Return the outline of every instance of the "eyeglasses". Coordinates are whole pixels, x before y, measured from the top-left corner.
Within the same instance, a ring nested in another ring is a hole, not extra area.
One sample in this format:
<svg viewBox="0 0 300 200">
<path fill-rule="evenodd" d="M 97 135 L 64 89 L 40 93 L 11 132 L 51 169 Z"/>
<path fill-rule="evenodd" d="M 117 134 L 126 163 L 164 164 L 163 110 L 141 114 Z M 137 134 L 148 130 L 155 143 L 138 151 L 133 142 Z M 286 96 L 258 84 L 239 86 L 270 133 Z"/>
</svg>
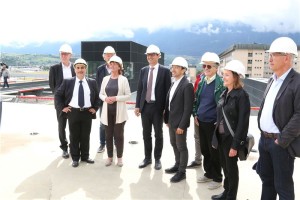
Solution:
<svg viewBox="0 0 300 200">
<path fill-rule="evenodd" d="M 203 69 L 208 68 L 206 69 L 211 69 L 212 67 L 212 65 L 208 65 L 204 64 L 202 65 Z"/>
</svg>

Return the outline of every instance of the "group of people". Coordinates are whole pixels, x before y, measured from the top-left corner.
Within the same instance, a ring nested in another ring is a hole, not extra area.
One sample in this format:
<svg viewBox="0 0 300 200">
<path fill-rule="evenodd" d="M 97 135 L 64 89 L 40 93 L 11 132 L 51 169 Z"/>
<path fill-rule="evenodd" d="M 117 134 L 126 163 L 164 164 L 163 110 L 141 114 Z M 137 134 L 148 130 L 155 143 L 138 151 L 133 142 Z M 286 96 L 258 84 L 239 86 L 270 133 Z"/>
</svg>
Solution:
<svg viewBox="0 0 300 200">
<path fill-rule="evenodd" d="M 3 84 L 2 88 L 7 88 L 5 87 L 9 88 L 8 80 L 10 77 L 10 73 L 8 69 L 8 67 L 5 63 L 1 62 L 3 63 L 0 63 L 1 68 L 0 69 L 0 81 L 2 76 L 3 78 Z"/>
<path fill-rule="evenodd" d="M 174 183 L 182 181 L 186 178 L 186 168 L 199 167 L 203 163 L 204 174 L 196 179 L 198 183 L 209 182 L 208 189 L 215 189 L 221 187 L 224 178 L 224 192 L 211 196 L 212 200 L 236 200 L 239 181 L 238 154 L 244 147 L 249 127 L 250 109 L 250 102 L 248 94 L 243 88 L 242 80 L 246 76 L 246 67 L 238 60 L 229 61 L 224 67 L 220 76 L 220 59 L 216 53 L 208 52 L 204 53 L 201 59 L 203 70 L 202 74 L 198 76 L 195 86 L 187 80 L 188 62 L 182 57 L 175 57 L 169 69 L 158 63 L 161 56 L 160 49 L 154 45 L 150 45 L 145 52 L 149 65 L 141 68 L 137 87 L 136 104 L 134 111 L 136 116 L 140 116 L 143 130 L 144 152 L 144 158 L 138 168 L 144 168 L 151 164 L 154 157 L 154 169 L 159 171 L 162 167 L 161 159 L 163 147 L 163 122 L 168 127 L 170 142 L 174 152 L 175 162 L 170 168 L 165 169 L 165 173 L 174 174 L 169 180 Z M 103 57 L 105 64 L 97 68 L 96 80 L 85 77 L 87 66 L 85 59 L 77 59 L 73 65 L 70 61 L 72 50 L 69 45 L 63 45 L 60 50 L 62 63 L 51 67 L 49 75 L 50 86 L 55 95 L 55 106 L 57 113 L 59 136 L 63 152 L 62 157 L 69 158 L 68 143 L 65 132 L 66 120 L 69 120 L 70 140 L 70 153 L 73 161 L 71 166 L 78 167 L 79 160 L 89 163 L 95 163 L 89 156 L 89 142 L 92 119 L 96 118 L 95 114 L 100 108 L 100 124 L 99 133 L 100 145 L 98 149 L 99 153 L 104 152 L 106 147 L 108 157 L 104 165 L 109 166 L 113 163 L 113 147 L 116 146 L 117 158 L 117 166 L 123 167 L 124 127 L 128 117 L 126 106 L 126 102 L 130 97 L 131 93 L 127 78 L 122 75 L 123 67 L 122 59 L 116 55 L 114 48 L 109 46 L 104 49 Z M 275 200 L 277 195 L 282 199 L 295 199 L 293 179 L 294 161 L 295 157 L 289 153 L 292 143 L 296 141 L 300 134 L 300 103 L 300 75 L 292 68 L 294 64 L 294 58 L 298 55 L 297 46 L 292 39 L 285 37 L 280 37 L 273 42 L 268 50 L 270 67 L 274 73 L 266 89 L 258 117 L 258 124 L 261 134 L 259 145 L 259 159 L 254 167 L 262 180 L 262 190 L 261 199 Z M 188 165 L 187 130 L 190 125 L 190 117 L 194 116 L 195 160 Z M 152 128 L 154 132 L 155 141 L 152 145 Z"/>
</svg>

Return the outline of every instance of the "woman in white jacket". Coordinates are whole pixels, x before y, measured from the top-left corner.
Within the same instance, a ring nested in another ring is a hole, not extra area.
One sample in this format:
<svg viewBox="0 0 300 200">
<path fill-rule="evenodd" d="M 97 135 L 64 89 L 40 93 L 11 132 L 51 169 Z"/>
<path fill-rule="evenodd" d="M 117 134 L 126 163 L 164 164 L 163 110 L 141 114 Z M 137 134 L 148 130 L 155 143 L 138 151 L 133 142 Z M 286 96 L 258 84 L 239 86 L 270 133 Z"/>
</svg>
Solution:
<svg viewBox="0 0 300 200">
<path fill-rule="evenodd" d="M 117 152 L 117 159 L 118 157 L 117 165 L 121 167 L 123 166 L 122 155 L 123 157 L 124 137 L 124 127 L 125 123 L 128 118 L 126 103 L 126 101 L 130 99 L 131 92 L 127 78 L 122 75 L 123 66 L 121 58 L 115 55 L 110 58 L 109 63 L 111 70 L 111 75 L 107 76 L 103 79 L 99 96 L 103 103 L 104 101 L 101 116 L 101 121 L 105 126 L 106 143 L 108 158 L 105 164 L 106 166 L 110 166 L 113 161 L 113 143 L 115 143 Z"/>
</svg>

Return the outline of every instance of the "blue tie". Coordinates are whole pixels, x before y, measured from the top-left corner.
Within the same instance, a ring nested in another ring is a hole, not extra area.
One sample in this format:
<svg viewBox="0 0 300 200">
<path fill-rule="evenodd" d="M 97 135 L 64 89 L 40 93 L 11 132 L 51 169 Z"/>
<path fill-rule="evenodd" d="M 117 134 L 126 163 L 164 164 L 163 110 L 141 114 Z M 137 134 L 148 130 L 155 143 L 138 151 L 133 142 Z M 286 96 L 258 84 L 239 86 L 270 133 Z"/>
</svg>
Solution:
<svg viewBox="0 0 300 200">
<path fill-rule="evenodd" d="M 84 92 L 83 88 L 82 81 L 79 81 L 80 85 L 79 85 L 78 100 L 78 104 L 80 108 L 83 108 L 84 106 Z"/>
</svg>

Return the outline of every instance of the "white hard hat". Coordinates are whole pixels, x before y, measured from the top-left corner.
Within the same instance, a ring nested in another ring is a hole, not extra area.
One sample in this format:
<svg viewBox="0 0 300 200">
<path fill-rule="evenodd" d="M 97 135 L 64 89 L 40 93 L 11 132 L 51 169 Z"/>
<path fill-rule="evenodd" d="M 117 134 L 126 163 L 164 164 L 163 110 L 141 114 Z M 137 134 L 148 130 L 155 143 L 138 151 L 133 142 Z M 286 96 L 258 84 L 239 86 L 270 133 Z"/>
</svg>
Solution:
<svg viewBox="0 0 300 200">
<path fill-rule="evenodd" d="M 233 60 L 229 62 L 228 62 L 224 68 L 223 69 L 229 70 L 235 72 L 241 76 L 241 78 L 245 78 L 245 67 L 242 62 L 241 62 L 238 60 Z"/>
<path fill-rule="evenodd" d="M 59 52 L 63 52 L 72 54 L 72 50 L 71 46 L 67 44 L 64 44 L 60 47 Z"/>
<path fill-rule="evenodd" d="M 273 53 L 272 52 L 290 53 L 296 55 L 294 56 L 298 56 L 297 46 L 296 44 L 291 38 L 287 37 L 280 37 L 276 39 L 275 39 L 272 43 L 269 50 L 267 52 Z"/>
<path fill-rule="evenodd" d="M 220 60 L 219 56 L 215 53 L 209 52 L 205 52 L 207 53 L 204 53 L 201 59 L 200 65 L 201 64 L 203 64 L 205 62 L 214 62 L 220 64 Z"/>
<path fill-rule="evenodd" d="M 108 46 L 104 49 L 103 54 L 110 53 L 116 54 L 114 53 L 116 53 L 114 48 L 112 46 Z"/>
<path fill-rule="evenodd" d="M 161 54 L 160 49 L 155 45 L 149 45 L 147 49 L 145 54 L 151 54 L 152 53 Z"/>
<path fill-rule="evenodd" d="M 123 65 L 122 60 L 119 56 L 115 55 L 111 57 L 109 61 L 109 63 L 112 62 L 116 62 L 120 64 L 121 65 L 121 69 L 123 69 Z"/>
<path fill-rule="evenodd" d="M 78 58 L 74 63 L 74 67 L 78 64 L 83 64 L 87 67 L 88 66 L 86 61 L 84 59 L 80 58 Z"/>
<path fill-rule="evenodd" d="M 186 60 L 182 57 L 177 57 L 173 60 L 172 65 L 175 65 L 183 67 L 187 69 L 188 69 L 188 64 Z"/>
</svg>

